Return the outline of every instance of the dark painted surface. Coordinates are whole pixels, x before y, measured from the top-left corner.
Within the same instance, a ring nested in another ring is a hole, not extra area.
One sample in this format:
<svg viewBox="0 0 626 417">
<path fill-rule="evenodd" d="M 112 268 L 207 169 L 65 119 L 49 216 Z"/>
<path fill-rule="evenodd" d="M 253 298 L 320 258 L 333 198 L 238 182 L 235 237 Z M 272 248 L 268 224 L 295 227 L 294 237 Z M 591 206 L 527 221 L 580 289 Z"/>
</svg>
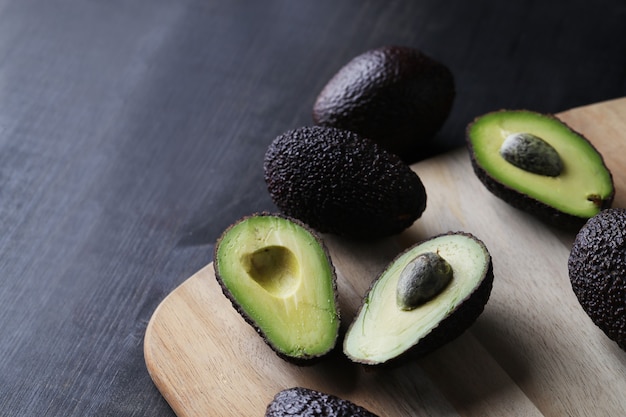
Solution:
<svg viewBox="0 0 626 417">
<path fill-rule="evenodd" d="M 553 112 L 626 95 L 626 4 L 621 0 L 541 2 L 464 1 L 460 0 L 382 1 L 164 1 L 0 0 L 0 335 L 0 414 L 7 416 L 168 416 L 173 414 L 148 377 L 141 350 L 145 326 L 156 306 L 169 292 L 212 259 L 213 242 L 226 226 L 244 214 L 274 209 L 263 183 L 262 158 L 269 141 L 285 130 L 311 123 L 311 108 L 318 91 L 343 64 L 364 50 L 386 44 L 415 46 L 449 66 L 456 77 L 457 96 L 452 113 L 438 137 L 442 149 L 462 145 L 465 124 L 482 113 L 504 107 Z"/>
</svg>

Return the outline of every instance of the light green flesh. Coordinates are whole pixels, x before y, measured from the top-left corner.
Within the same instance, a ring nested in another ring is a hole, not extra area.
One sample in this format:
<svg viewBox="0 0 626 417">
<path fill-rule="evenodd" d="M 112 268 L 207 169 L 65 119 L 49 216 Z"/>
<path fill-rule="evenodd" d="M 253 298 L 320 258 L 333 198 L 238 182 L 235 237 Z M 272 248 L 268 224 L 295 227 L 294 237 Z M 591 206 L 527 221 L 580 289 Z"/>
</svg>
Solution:
<svg viewBox="0 0 626 417">
<path fill-rule="evenodd" d="M 219 274 L 223 283 L 239 305 L 261 330 L 269 342 L 284 354 L 295 357 L 315 356 L 328 352 L 335 344 L 339 326 L 339 318 L 336 310 L 332 266 L 324 250 L 315 237 L 302 227 L 286 219 L 269 215 L 251 217 L 235 225 L 222 237 L 216 254 Z"/>
<path fill-rule="evenodd" d="M 604 165 L 601 156 L 589 143 L 558 120 L 537 113 L 525 111 L 503 111 L 488 114 L 480 118 L 470 127 L 469 136 L 477 162 L 493 179 L 519 192 L 567 214 L 585 218 L 592 217 L 600 211 L 600 207 L 590 200 L 591 196 L 602 201 L 612 194 L 613 186 L 610 174 Z M 553 177 L 535 174 L 519 168 L 507 162 L 499 153 L 500 146 L 510 134 L 523 132 L 535 135 L 547 142 L 557 151 L 563 163 L 563 170 L 559 176 Z"/>
<path fill-rule="evenodd" d="M 353 360 L 369 364 L 380 364 L 401 355 L 416 344 L 463 303 L 485 277 L 489 263 L 489 256 L 484 246 L 471 237 L 460 234 L 452 234 L 438 237 L 420 244 L 397 259 L 381 276 L 373 286 L 359 313 L 352 324 L 344 341 L 344 353 Z M 400 274 L 405 265 L 418 255 L 427 252 L 436 252 L 449 263 L 453 270 L 453 278 L 446 288 L 433 299 L 410 311 L 400 309 L 396 302 L 396 288 Z"/>
</svg>

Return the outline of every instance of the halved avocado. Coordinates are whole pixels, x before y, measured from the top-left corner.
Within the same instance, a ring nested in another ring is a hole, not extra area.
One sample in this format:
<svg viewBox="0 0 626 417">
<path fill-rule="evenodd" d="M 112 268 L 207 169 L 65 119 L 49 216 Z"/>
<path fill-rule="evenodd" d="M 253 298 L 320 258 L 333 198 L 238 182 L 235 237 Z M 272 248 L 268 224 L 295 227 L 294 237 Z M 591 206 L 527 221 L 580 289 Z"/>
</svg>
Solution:
<svg viewBox="0 0 626 417">
<path fill-rule="evenodd" d="M 375 281 L 367 294 L 359 311 L 349 328 L 344 341 L 343 350 L 347 357 L 355 362 L 371 365 L 390 364 L 425 355 L 447 343 L 462 334 L 481 314 L 490 296 L 493 280 L 493 271 L 491 257 L 485 245 L 471 234 L 459 232 L 440 235 L 411 247 L 396 257 Z M 452 279 L 432 298 L 408 311 L 397 300 L 398 285 L 405 270 L 419 256 L 427 253 L 439 255 L 452 269 Z"/>
<path fill-rule="evenodd" d="M 305 224 L 281 215 L 262 213 L 243 218 L 225 231 L 216 244 L 214 256 L 214 267 L 217 280 L 234 307 L 249 324 L 253 326 L 271 348 L 281 357 L 295 363 L 304 363 L 324 355 L 334 348 L 338 334 L 340 319 L 337 303 L 335 270 L 324 244 Z"/>
<path fill-rule="evenodd" d="M 366 409 L 352 402 L 342 398 L 315 390 L 302 387 L 294 387 L 283 390 L 276 394 L 266 409 L 265 417 L 286 417 L 290 416 L 297 417 L 378 417 Z"/>
<path fill-rule="evenodd" d="M 469 124 L 467 130 L 467 139 L 472 165 L 477 176 L 492 193 L 513 206 L 528 212 L 549 223 L 562 228 L 578 228 L 602 209 L 610 207 L 614 196 L 614 187 L 611 173 L 606 166 L 601 155 L 587 139 L 554 116 L 525 110 L 499 110 L 479 117 Z M 553 161 L 550 148 L 558 155 L 558 163 Z M 550 169 L 546 171 L 533 169 L 547 164 Z"/>
</svg>

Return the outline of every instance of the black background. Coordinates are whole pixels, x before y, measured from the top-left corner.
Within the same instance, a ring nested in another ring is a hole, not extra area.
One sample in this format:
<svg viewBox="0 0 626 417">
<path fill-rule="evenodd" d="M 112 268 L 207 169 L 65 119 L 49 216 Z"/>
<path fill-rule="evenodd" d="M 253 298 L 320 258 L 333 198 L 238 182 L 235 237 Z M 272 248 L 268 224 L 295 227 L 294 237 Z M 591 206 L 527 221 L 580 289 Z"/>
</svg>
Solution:
<svg viewBox="0 0 626 417">
<path fill-rule="evenodd" d="M 626 3 L 622 0 L 566 1 L 427 0 L 407 1 L 359 0 L 283 1 L 149 0 L 0 0 L 0 409 L 3 416 L 167 416 L 174 415 L 147 375 L 142 352 L 145 327 L 158 303 L 181 282 L 212 260 L 213 243 L 224 228 L 241 216 L 263 210 L 275 210 L 263 183 L 262 158 L 273 137 L 291 128 L 311 124 L 311 107 L 320 89 L 341 66 L 365 50 L 387 44 L 411 45 L 449 66 L 456 78 L 457 96 L 452 113 L 439 134 L 440 151 L 463 145 L 465 125 L 479 114 L 500 108 L 522 108 L 551 113 L 626 95 Z"/>
</svg>

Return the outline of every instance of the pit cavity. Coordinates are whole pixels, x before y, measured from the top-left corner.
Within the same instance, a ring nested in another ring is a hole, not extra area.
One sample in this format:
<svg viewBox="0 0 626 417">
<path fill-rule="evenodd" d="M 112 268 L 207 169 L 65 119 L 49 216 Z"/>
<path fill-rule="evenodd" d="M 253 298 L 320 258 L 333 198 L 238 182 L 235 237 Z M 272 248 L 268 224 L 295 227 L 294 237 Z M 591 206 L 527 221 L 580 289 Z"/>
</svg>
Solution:
<svg viewBox="0 0 626 417">
<path fill-rule="evenodd" d="M 241 260 L 244 268 L 251 278 L 259 284 L 266 291 L 274 296 L 281 298 L 286 298 L 295 292 L 300 283 L 300 268 L 296 257 L 291 250 L 283 246 L 268 246 L 244 255 Z"/>
</svg>

